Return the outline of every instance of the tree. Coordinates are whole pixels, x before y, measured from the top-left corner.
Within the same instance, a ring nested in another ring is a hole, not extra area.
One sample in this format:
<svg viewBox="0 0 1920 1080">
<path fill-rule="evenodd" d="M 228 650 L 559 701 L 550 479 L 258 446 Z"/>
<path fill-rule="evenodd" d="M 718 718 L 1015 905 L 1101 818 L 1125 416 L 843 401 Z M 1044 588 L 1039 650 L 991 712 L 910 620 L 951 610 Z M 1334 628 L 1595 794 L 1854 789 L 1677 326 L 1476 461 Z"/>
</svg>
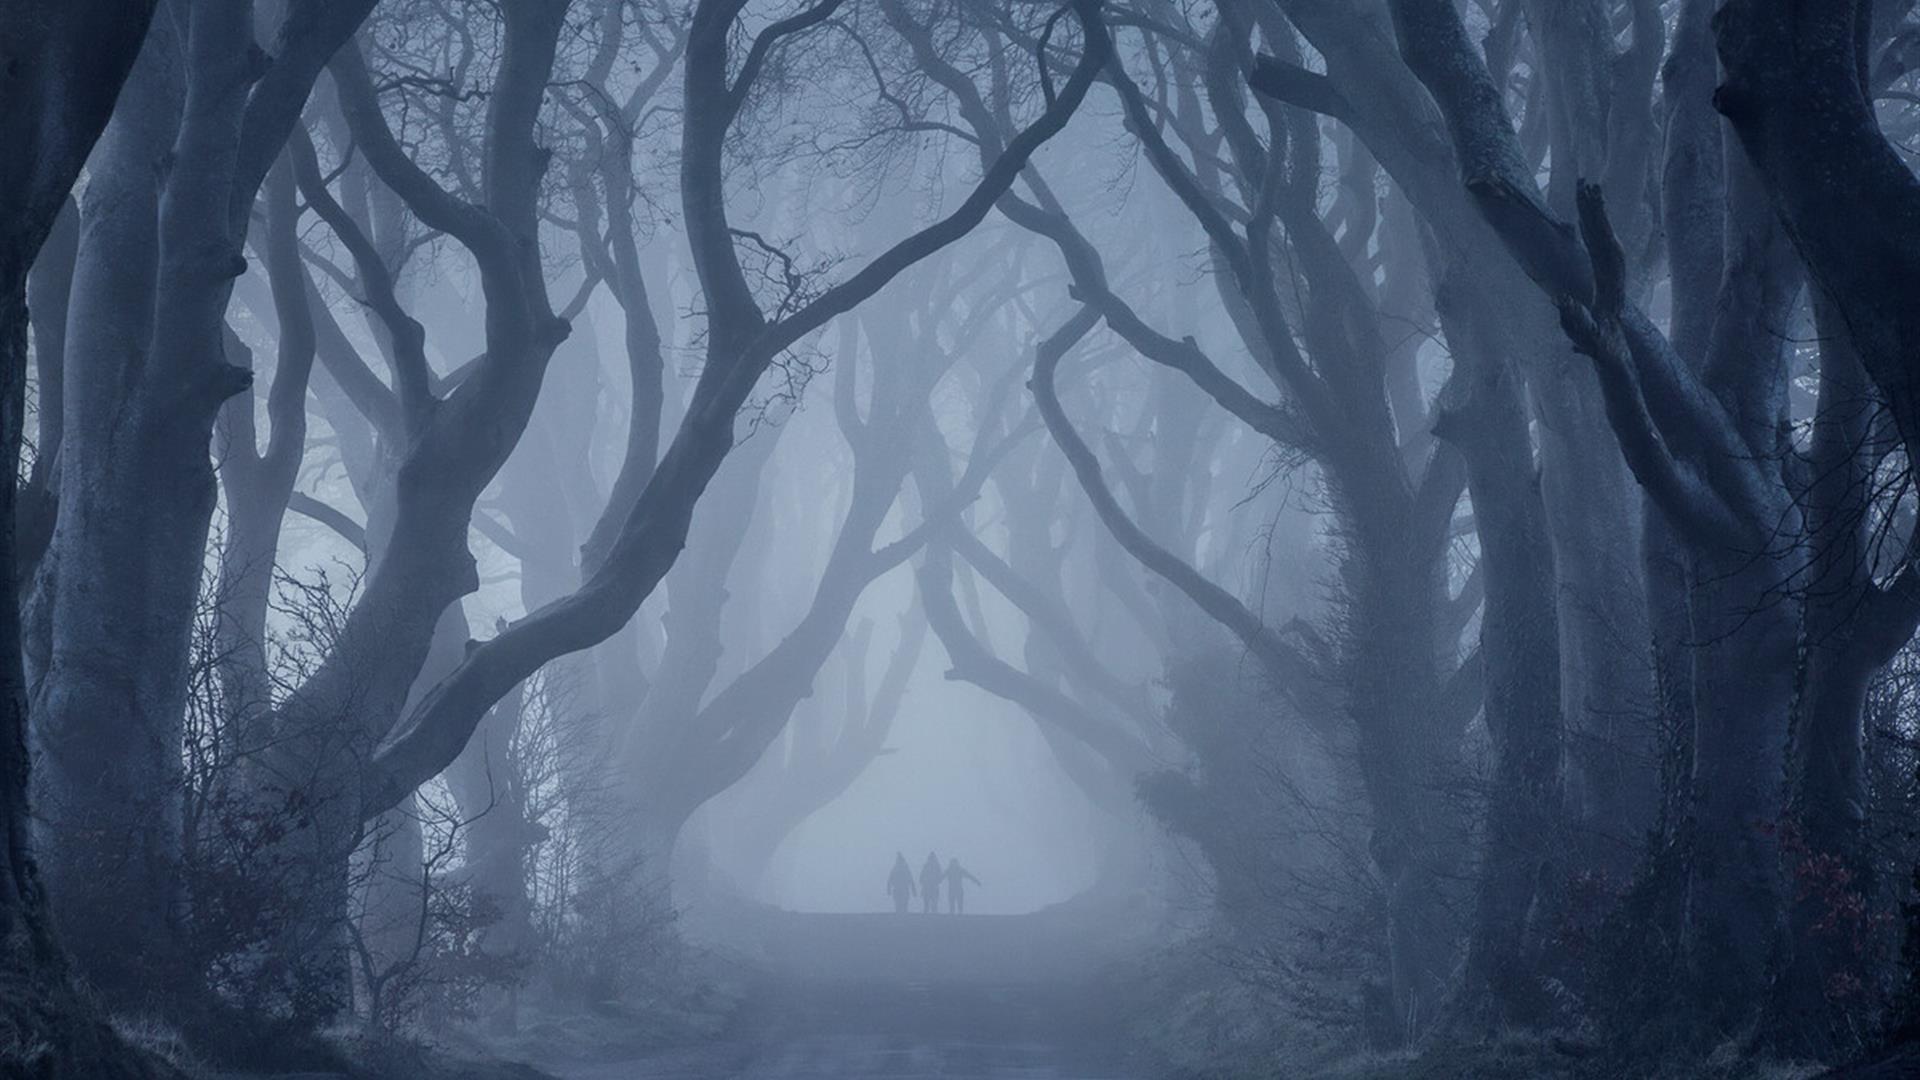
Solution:
<svg viewBox="0 0 1920 1080">
<path fill-rule="evenodd" d="M 745 53 L 739 74 L 729 74 L 730 35 L 744 5 L 740 0 L 707 0 L 696 8 L 685 59 L 687 112 L 682 143 L 682 203 L 693 256 L 710 312 L 707 359 L 684 421 L 642 490 L 601 568 L 586 579 L 579 590 L 481 645 L 407 717 L 371 760 L 378 779 L 366 807 L 387 805 L 450 761 L 492 701 L 547 660 L 605 639 L 625 623 L 669 568 L 684 541 L 693 505 L 732 446 L 734 417 L 765 369 L 787 348 L 873 294 L 900 271 L 956 240 L 981 220 L 1038 146 L 1061 129 L 1086 92 L 1101 61 L 1100 44 L 1091 37 L 1073 74 L 1044 112 L 1015 138 L 957 210 L 893 245 L 853 274 L 794 311 L 767 316 L 752 295 L 727 218 L 720 162 L 726 136 L 773 48 L 830 16 L 839 4 L 832 0 L 763 29 Z"/>
<path fill-rule="evenodd" d="M 226 356 L 224 317 L 255 197 L 324 64 L 373 4 L 289 3 L 267 53 L 256 44 L 253 5 L 243 0 L 192 3 L 183 20 L 157 20 L 95 158 L 84 200 L 66 351 L 58 513 L 50 548 L 39 569 L 27 640 L 36 738 L 43 757 L 36 782 L 45 820 L 63 839 L 48 849 L 48 885 L 73 923 L 100 929 L 76 941 L 78 962 L 108 996 L 136 998 L 148 992 L 147 974 L 168 964 L 178 853 L 177 773 L 190 634 L 215 492 L 208 445 L 221 404 L 249 386 L 250 374 Z"/>
<path fill-rule="evenodd" d="M 1285 398 L 1267 403 L 1224 372 L 1191 337 L 1182 340 L 1148 326 L 1109 286 L 1098 256 L 1041 180 L 1029 173 L 1030 197 L 1002 199 L 1003 213 L 1056 243 L 1085 308 L 1040 346 L 1032 387 L 1050 429 L 1103 521 L 1127 550 L 1230 629 L 1306 713 L 1346 717 L 1359 735 L 1362 773 L 1374 814 L 1374 852 L 1387 887 L 1393 1012 L 1404 1032 L 1425 1028 L 1440 1012 L 1455 935 L 1446 918 L 1442 868 L 1460 855 L 1466 834 L 1441 793 L 1458 754 L 1460 732 L 1477 707 L 1480 658 L 1460 665 L 1442 631 L 1451 522 L 1467 476 L 1462 457 L 1445 445 L 1409 455 L 1404 448 L 1421 417 L 1396 415 L 1390 397 L 1389 357 L 1377 302 L 1317 208 L 1321 137 L 1313 121 L 1274 109 L 1259 117 L 1267 135 L 1257 134 L 1237 77 L 1220 77 L 1252 64 L 1244 42 L 1252 24 L 1227 17 L 1209 38 L 1147 35 L 1146 55 L 1189 66 L 1217 130 L 1207 130 L 1200 99 L 1170 90 L 1151 100 L 1118 65 L 1105 73 L 1143 155 L 1208 241 L 1223 305 L 1263 375 Z M 1342 526 L 1342 638 L 1331 671 L 1141 529 L 1117 501 L 1090 446 L 1074 431 L 1051 389 L 1060 358 L 1098 319 L 1150 360 L 1182 373 L 1224 410 L 1288 451 L 1310 457 Z M 889 16 L 916 47 L 919 61 L 957 101 L 983 151 L 999 137 L 994 105 L 934 49 L 901 4 L 890 6 Z M 1548 680 L 1545 701 L 1529 697 L 1510 731 L 1545 731 L 1546 748 L 1516 756 L 1555 756 L 1559 687 Z M 1511 379 L 1482 378 L 1480 394 L 1516 392 Z M 1282 284 L 1273 269 L 1283 253 L 1300 278 Z M 1502 641 L 1537 640 L 1538 618 L 1528 615 L 1523 634 Z M 1525 464 L 1525 456 L 1496 450 L 1483 472 L 1502 460 Z M 1522 498 L 1536 497 L 1524 478 L 1509 488 Z M 1455 346 L 1455 379 L 1469 353 Z M 1549 567 L 1551 558 L 1535 550 L 1527 559 Z M 1537 529 L 1522 544 L 1545 542 Z M 1550 778 L 1540 795 L 1559 790 Z M 1401 262 L 1388 273 L 1415 271 Z"/>
<path fill-rule="evenodd" d="M 1920 317 L 1906 301 L 1920 277 L 1914 240 L 1920 225 L 1920 181 L 1882 136 L 1872 103 L 1873 85 L 1899 69 L 1873 71 L 1871 51 L 1906 5 L 1876 5 L 1855 0 L 1802 10 L 1742 0 L 1724 5 L 1713 19 L 1714 42 L 1726 75 L 1712 98 L 1744 148 L 1808 271 L 1834 305 L 1863 364 L 1884 397 L 1910 453 L 1920 435 L 1920 400 L 1915 397 L 1911 358 L 1920 335 Z M 1863 205 L 1876 208 L 1871 216 L 1850 212 Z"/>
<path fill-rule="evenodd" d="M 899 639 L 882 668 L 878 684 L 868 688 L 868 658 L 874 625 L 863 618 L 836 650 L 845 670 L 838 725 L 833 722 L 833 699 L 817 693 L 795 709 L 784 746 L 775 742 L 754 769 L 733 790 L 740 791 L 747 808 L 736 815 L 734 828 L 745 833 L 737 842 L 744 850 L 737 859 L 740 887 L 751 892 L 765 889 L 766 876 L 779 849 L 798 827 L 844 794 L 879 758 L 893 751 L 886 743 L 926 637 L 926 622 L 916 611 L 900 618 Z"/>
<path fill-rule="evenodd" d="M 152 3 L 13 4 L 0 14 L 0 67 L 5 69 L 6 92 L 0 100 L 0 129 L 15 152 L 0 169 L 0 381 L 0 442 L 7 460 L 0 483 L 0 725 L 0 815 L 4 815 L 5 854 L 0 859 L 0 965 L 8 1027 L 20 1034 L 13 1067 L 121 1078 L 153 1075 L 154 1070 L 128 1051 L 67 983 L 68 966 L 54 934 L 33 853 L 30 819 L 27 685 L 22 667 L 17 535 L 20 450 L 24 433 L 30 321 L 27 300 L 29 275 L 136 62 L 154 7 Z"/>
<path fill-rule="evenodd" d="M 1879 635 L 1903 642 L 1914 626 L 1910 605 L 1860 572 L 1839 589 L 1863 622 L 1845 663 L 1814 662 L 1803 687 L 1794 674 L 1796 653 L 1809 632 L 1829 638 L 1838 631 L 1828 599 L 1806 612 L 1811 561 L 1837 558 L 1850 566 L 1852 518 L 1838 530 L 1830 492 L 1810 534 L 1786 439 L 1788 364 L 1783 342 L 1800 288 L 1800 267 L 1755 171 L 1744 158 L 1727 156 L 1723 174 L 1712 168 L 1668 169 L 1681 183 L 1664 193 L 1672 205 L 1722 205 L 1727 243 L 1716 275 L 1713 252 L 1676 249 L 1675 266 L 1693 270 L 1685 285 L 1715 290 L 1711 303 L 1699 293 L 1675 295 L 1682 311 L 1715 313 L 1705 338 L 1677 319 L 1701 353 L 1683 358 L 1633 299 L 1626 255 L 1598 184 L 1581 185 L 1578 234 L 1559 222 L 1543 202 L 1519 150 L 1504 101 L 1453 8 L 1398 0 L 1391 7 L 1403 55 L 1444 111 L 1468 191 L 1515 258 L 1559 306 L 1568 338 L 1596 364 L 1614 432 L 1639 482 L 1671 525 L 1686 562 L 1693 636 L 1690 769 L 1685 799 L 1691 811 L 1683 939 L 1696 997 L 1712 1030 L 1736 1030 L 1758 1009 L 1789 900 L 1779 836 L 1799 818 L 1833 824 L 1848 819 L 1842 807 L 1861 790 L 1839 781 L 1820 732 L 1858 729 L 1858 696 L 1846 691 L 1889 657 Z M 1815 456 L 1826 458 L 1829 488 L 1862 447 L 1836 453 L 1834 432 L 1860 404 L 1823 395 Z M 1668 86 L 1699 94 L 1707 81 L 1681 67 L 1705 63 L 1698 5 L 1686 16 Z M 1797 785 L 1800 806 L 1790 816 L 1781 778 L 1806 760 L 1830 782 Z M 1815 739 L 1804 760 L 1788 752 L 1795 709 L 1814 708 L 1805 728 Z M 1791 1040 L 1828 1024 L 1803 1014 L 1776 1037 Z M 1826 351 L 1836 368 L 1829 389 L 1845 387 L 1844 353 Z M 1703 110 L 1680 101 L 1675 115 L 1699 117 Z M 1807 949 L 1804 918 L 1792 952 Z M 1710 127 L 1696 139 L 1718 141 Z"/>
</svg>

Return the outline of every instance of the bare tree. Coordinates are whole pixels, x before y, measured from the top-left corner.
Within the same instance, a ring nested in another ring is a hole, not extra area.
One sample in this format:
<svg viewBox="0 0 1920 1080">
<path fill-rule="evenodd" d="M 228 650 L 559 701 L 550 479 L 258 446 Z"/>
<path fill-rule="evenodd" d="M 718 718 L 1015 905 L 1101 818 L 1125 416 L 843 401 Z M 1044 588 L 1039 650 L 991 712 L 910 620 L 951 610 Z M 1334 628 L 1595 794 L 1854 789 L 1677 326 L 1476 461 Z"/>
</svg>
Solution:
<svg viewBox="0 0 1920 1080">
<path fill-rule="evenodd" d="M 28 278 L 83 166 L 106 125 L 135 62 L 155 5 L 149 3 L 13 4 L 0 14 L 0 62 L 7 72 L 5 98 L 0 103 L 0 127 L 14 152 L 0 169 L 0 373 L 0 443 L 6 450 L 0 489 L 0 735 L 0 815 L 4 815 L 5 851 L 0 860 L 0 965 L 21 996 L 9 995 L 8 1023 L 23 1036 L 8 1052 L 10 1068 L 86 1072 L 103 1076 L 141 1076 L 150 1071 L 117 1047 L 117 1041 L 67 985 L 68 966 L 54 935 L 34 859 L 29 808 L 28 692 L 22 665 L 19 580 L 19 459 L 24 432 L 29 354 Z M 59 348 L 54 342 L 41 340 L 38 348 Z"/>
<path fill-rule="evenodd" d="M 472 650 L 466 662 L 409 716 L 373 759 L 379 777 L 370 806 L 387 804 L 449 761 L 493 699 L 548 659 L 605 639 L 627 621 L 670 566 L 684 540 L 692 506 L 732 446 L 734 417 L 767 367 L 790 346 L 870 296 L 903 269 L 956 240 L 979 222 L 1039 145 L 1063 127 L 1090 85 L 1102 58 L 1097 39 L 1090 38 L 1082 61 L 1047 109 L 1013 141 L 956 211 L 897 243 L 853 275 L 792 312 L 767 316 L 752 295 L 726 214 L 719 160 L 724 142 L 771 50 L 833 14 L 834 0 L 768 27 L 753 41 L 736 76 L 729 73 L 730 36 L 743 5 L 737 0 L 709 0 L 697 6 L 687 48 L 682 173 L 685 222 L 710 314 L 706 364 L 683 424 L 644 487 L 605 563 L 574 593 Z"/>
<path fill-rule="evenodd" d="M 1723 1030 L 1741 1025 L 1758 1005 L 1789 899 L 1777 837 L 1790 823 L 1783 784 L 1794 712 L 1802 701 L 1835 711 L 1810 720 L 1810 731 L 1858 729 L 1857 709 L 1845 693 L 1797 682 L 1795 656 L 1809 627 L 1803 607 L 1813 550 L 1847 550 L 1815 533 L 1811 545 L 1784 438 L 1788 356 L 1783 344 L 1800 288 L 1800 269 L 1783 226 L 1748 161 L 1729 155 L 1723 169 L 1668 170 L 1683 184 L 1723 185 L 1726 244 L 1716 276 L 1711 252 L 1676 250 L 1676 267 L 1700 268 L 1688 285 L 1713 289 L 1711 329 L 1703 340 L 1685 323 L 1697 355 L 1683 357 L 1634 300 L 1620 230 L 1607 214 L 1600 185 L 1586 184 L 1579 193 L 1577 237 L 1544 204 L 1516 140 L 1505 102 L 1452 8 L 1409 0 L 1391 5 L 1403 55 L 1443 109 L 1468 188 L 1510 251 L 1560 307 L 1567 335 L 1597 365 L 1612 427 L 1640 483 L 1671 524 L 1687 562 L 1691 627 L 1692 741 L 1688 797 L 1694 831 L 1688 836 L 1686 955 L 1709 1023 Z M 1914 625 L 1912 605 L 1865 574 L 1854 574 L 1846 601 L 1863 619 L 1849 663 L 1809 669 L 1817 682 L 1857 683 L 1892 654 L 1875 642 L 1905 640 Z M 1708 61 L 1699 31 L 1706 14 L 1693 5 L 1670 68 L 1669 88 L 1699 95 L 1709 80 L 1670 74 Z M 1846 812 L 1824 809 L 1857 797 L 1843 783 L 1799 785 L 1800 815 L 1827 822 L 1845 821 Z M 1665 196 L 1681 206 L 1713 205 L 1712 188 L 1675 186 Z M 1823 398 L 1825 440 L 1859 403 Z M 1710 303 L 1697 293 L 1676 296 L 1676 306 Z M 1710 123 L 1695 146 L 1718 140 Z M 1827 468 L 1847 471 L 1846 453 Z M 1807 760 L 1834 760 L 1814 749 Z"/>
<path fill-rule="evenodd" d="M 44 759 L 38 780 L 47 820 L 66 837 L 48 859 L 49 884 L 80 922 L 125 931 L 89 935 L 79 961 L 109 994 L 140 994 L 145 966 L 177 938 L 167 927 L 178 914 L 170 868 L 178 856 L 177 808 L 168 803 L 177 771 L 188 643 L 216 490 L 207 447 L 224 400 L 248 387 L 250 374 L 226 358 L 224 317 L 255 197 L 323 64 L 365 15 L 372 2 L 289 4 L 274 32 L 271 55 L 256 43 L 252 3 L 209 0 L 153 25 L 126 98 L 103 139 L 81 207 L 82 231 L 69 324 L 58 518 L 29 617 L 35 724 Z"/>
</svg>

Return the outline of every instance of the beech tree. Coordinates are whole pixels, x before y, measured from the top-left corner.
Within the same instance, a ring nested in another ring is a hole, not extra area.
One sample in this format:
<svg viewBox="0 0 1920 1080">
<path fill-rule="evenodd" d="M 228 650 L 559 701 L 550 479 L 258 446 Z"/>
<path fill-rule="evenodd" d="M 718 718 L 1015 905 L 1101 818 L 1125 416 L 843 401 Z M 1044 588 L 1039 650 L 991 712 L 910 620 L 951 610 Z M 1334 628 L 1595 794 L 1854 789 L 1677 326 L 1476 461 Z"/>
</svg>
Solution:
<svg viewBox="0 0 1920 1080">
<path fill-rule="evenodd" d="M 772 971 L 803 947 L 869 942 L 934 984 L 995 959 L 1044 978 L 1124 945 L 1128 962 L 1072 984 L 1085 1014 L 1144 1015 L 1134 1058 L 1184 1072 L 1756 1073 L 1878 1057 L 1899 1072 L 1920 1022 L 1920 779 L 1920 497 L 1913 486 L 1920 170 L 1920 12 L 1913 0 L 1216 0 L 1069 0 L 1041 5 L 902 0 L 202 0 L 23 3 L 0 9 L 0 326 L 0 436 L 14 464 L 0 487 L 1 657 L 1 1073 L 171 1076 L 140 1041 L 219 1069 L 346 1070 L 430 1029 L 539 1049 L 572 1010 L 694 1013 L 721 1006 L 683 942 L 769 960 L 725 1042 L 676 1048 L 690 1068 L 788 1049 L 787 1002 L 926 1030 L 916 994 L 869 1018 L 865 995 Z M 984 884 L 991 919 L 867 919 L 895 849 Z M 1086 1030 L 1017 990 L 1068 1063 L 1106 1074 Z M 848 954 L 835 976 L 895 989 Z"/>
<path fill-rule="evenodd" d="M 6 72 L 0 122 L 14 151 L 0 181 L 0 393 L 0 440 L 7 462 L 0 488 L 0 713 L 4 715 L 0 754 L 0 814 L 4 815 L 5 851 L 0 868 L 0 965 L 9 984 L 23 988 L 24 997 L 8 995 L 8 1025 L 25 1038 L 43 1041 L 35 1067 L 87 1071 L 100 1076 L 139 1076 L 146 1072 L 67 984 L 68 964 L 54 931 L 36 862 L 30 814 L 28 687 L 22 667 L 20 608 L 20 455 L 25 434 L 30 322 L 29 275 L 65 208 L 74 183 L 107 124 L 136 59 L 155 5 L 139 3 L 17 4 L 0 13 L 0 60 Z M 35 349 L 58 350 L 58 342 L 36 333 Z M 59 372 L 60 364 L 42 359 L 41 372 Z"/>
<path fill-rule="evenodd" d="M 1682 948 L 1710 1023 L 1725 1031 L 1746 1022 L 1760 1004 L 1797 869 L 1778 838 L 1815 822 L 1816 853 L 1848 860 L 1847 811 L 1825 808 L 1858 803 L 1862 790 L 1820 741 L 1832 737 L 1844 763 L 1848 737 L 1821 734 L 1859 730 L 1856 688 L 1912 633 L 1915 615 L 1902 587 L 1885 589 L 1859 564 L 1852 530 L 1862 515 L 1834 495 L 1869 444 L 1841 451 L 1837 431 L 1859 423 L 1845 346 L 1825 348 L 1815 450 L 1825 492 L 1807 502 L 1785 441 L 1788 363 L 1783 343 L 1800 289 L 1801 266 L 1751 163 L 1732 151 L 1712 167 L 1668 166 L 1670 206 L 1717 206 L 1727 225 L 1723 251 L 1674 249 L 1674 266 L 1696 268 L 1697 277 L 1675 280 L 1676 332 L 1683 304 L 1714 312 L 1707 336 L 1685 342 L 1699 351 L 1684 357 L 1634 300 L 1620 232 L 1608 213 L 1604 183 L 1585 183 L 1578 196 L 1579 234 L 1557 222 L 1526 168 L 1504 102 L 1453 9 L 1397 1 L 1391 7 L 1406 63 L 1432 93 L 1446 117 L 1468 191 L 1515 258 L 1559 307 L 1567 335 L 1599 373 L 1610 421 L 1636 477 L 1673 531 L 1685 564 L 1690 624 L 1702 641 L 1691 650 L 1691 770 L 1683 798 L 1692 813 Z M 1710 115 L 1683 95 L 1707 93 L 1706 64 L 1705 5 L 1689 5 L 1668 71 L 1675 116 L 1696 124 L 1685 152 L 1699 154 L 1720 140 Z M 1794 1008 L 1774 1038 L 1825 1043 L 1838 1026 L 1821 1008 Z M 1809 592 L 1810 563 L 1837 559 L 1850 566 L 1841 616 L 1830 606 L 1831 575 Z M 1818 645 L 1804 685 L 1790 673 L 1801 641 L 1832 641 L 1844 635 L 1844 661 Z M 1803 913 L 1789 952 L 1800 958 L 1819 948 Z M 1794 784 L 1797 806 L 1789 812 L 1781 777 L 1806 767 L 1818 778 Z M 1674 238 L 1715 241 L 1694 228 Z M 1788 751 L 1797 729 L 1813 741 Z M 1636 36 L 1657 28 L 1649 17 Z"/>
<path fill-rule="evenodd" d="M 753 41 L 736 76 L 727 70 L 730 34 L 743 4 L 700 3 L 690 30 L 684 65 L 688 111 L 683 120 L 681 180 L 683 209 L 694 261 L 710 311 L 706 366 L 681 426 L 642 490 L 604 564 L 573 593 L 469 652 L 467 659 L 408 716 L 370 762 L 377 779 L 368 807 L 384 806 L 445 765 L 498 694 L 550 658 L 603 639 L 624 623 L 665 573 L 683 541 L 692 505 L 732 445 L 734 416 L 768 365 L 793 343 L 868 297 L 905 268 L 958 238 L 985 216 L 998 194 L 1010 184 L 1035 148 L 1062 128 L 1090 85 L 1101 59 L 1098 40 L 1090 37 L 1084 57 L 1050 104 L 985 172 L 979 185 L 953 213 L 903 239 L 852 275 L 790 313 L 765 314 L 752 294 L 727 220 L 719 165 L 724 140 L 771 49 L 830 16 L 838 4 L 821 5 L 766 28 Z"/>
<path fill-rule="evenodd" d="M 249 373 L 225 357 L 223 319 L 255 197 L 323 64 L 372 7 L 366 3 L 288 5 L 266 50 L 257 44 L 251 3 L 194 3 L 184 19 L 156 20 L 94 161 L 83 200 L 63 376 L 59 508 L 50 546 L 40 565 L 27 638 L 43 817 L 68 838 L 48 853 L 47 882 L 77 924 L 118 927 L 122 934 L 89 934 L 76 959 L 109 994 L 136 994 L 146 967 L 174 942 L 178 812 L 173 808 L 188 642 L 215 493 L 207 446 L 222 402 L 248 387 Z M 148 511 L 135 509 L 156 489 L 173 495 Z"/>
<path fill-rule="evenodd" d="M 1002 212 L 1059 247 L 1084 308 L 1039 346 L 1033 387 L 1044 418 L 1105 525 L 1135 558 L 1172 583 L 1236 635 L 1308 714 L 1345 712 L 1357 727 L 1392 928 L 1393 1012 L 1416 1031 L 1437 1016 L 1452 958 L 1439 867 L 1457 856 L 1465 837 L 1438 797 L 1462 727 L 1477 707 L 1481 658 L 1459 666 L 1439 627 L 1449 591 L 1443 578 L 1452 517 L 1467 477 L 1463 462 L 1447 445 L 1405 455 L 1387 393 L 1387 352 L 1374 303 L 1313 202 L 1319 176 L 1316 129 L 1275 112 L 1262 118 L 1282 152 L 1269 153 L 1252 125 L 1235 79 L 1205 79 L 1205 64 L 1235 66 L 1231 21 L 1223 19 L 1208 54 L 1189 59 L 1220 134 L 1201 129 L 1200 98 L 1186 98 L 1192 121 L 1159 124 L 1151 110 L 1177 119 L 1182 100 L 1150 101 L 1119 67 L 1106 72 L 1145 159 L 1191 215 L 1208 242 L 1223 299 L 1247 348 L 1285 403 L 1264 402 L 1194 344 L 1148 326 L 1108 285 L 1099 257 L 1040 179 L 1028 178 L 1033 197 L 1002 199 Z M 1315 461 L 1350 546 L 1342 573 L 1348 650 L 1324 670 L 1304 648 L 1142 530 L 1115 497 L 1092 450 L 1073 427 L 1052 390 L 1056 365 L 1099 320 L 1144 356 L 1184 374 L 1240 422 Z M 972 82 L 936 55 L 903 7 L 894 5 L 889 16 L 918 47 L 917 59 L 958 102 L 983 150 L 990 150 L 1003 127 Z M 1273 245 L 1283 241 L 1305 277 L 1303 293 L 1284 293 L 1272 278 Z M 1475 382 L 1479 394 L 1513 391 L 1510 379 Z M 1212 163 L 1216 145 L 1236 164 L 1230 175 Z M 1193 147 L 1193 161 L 1181 158 L 1168 135 Z M 1558 685 L 1547 684 L 1548 709 L 1557 715 Z M 1537 618 L 1522 638 L 1539 642 Z"/>
</svg>

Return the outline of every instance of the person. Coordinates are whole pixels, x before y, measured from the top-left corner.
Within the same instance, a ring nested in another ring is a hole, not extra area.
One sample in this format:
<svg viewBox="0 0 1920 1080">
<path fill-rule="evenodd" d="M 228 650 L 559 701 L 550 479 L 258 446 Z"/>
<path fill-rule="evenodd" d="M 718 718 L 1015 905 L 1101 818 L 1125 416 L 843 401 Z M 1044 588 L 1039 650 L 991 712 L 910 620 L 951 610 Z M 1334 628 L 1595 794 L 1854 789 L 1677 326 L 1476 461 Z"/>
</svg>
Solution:
<svg viewBox="0 0 1920 1080">
<path fill-rule="evenodd" d="M 896 913 L 903 914 L 908 913 L 910 902 L 915 892 L 913 874 L 902 852 L 897 852 L 895 862 L 887 880 L 887 890 L 893 900 Z"/>
<path fill-rule="evenodd" d="M 950 859 L 945 872 L 945 881 L 948 898 L 949 910 L 951 914 L 964 914 L 964 883 L 971 880 L 976 886 L 983 883 L 964 867 L 957 858 Z"/>
<path fill-rule="evenodd" d="M 945 873 L 936 854 L 930 851 L 920 871 L 919 884 L 924 913 L 930 914 L 939 912 L 939 896 L 942 880 Z"/>
</svg>

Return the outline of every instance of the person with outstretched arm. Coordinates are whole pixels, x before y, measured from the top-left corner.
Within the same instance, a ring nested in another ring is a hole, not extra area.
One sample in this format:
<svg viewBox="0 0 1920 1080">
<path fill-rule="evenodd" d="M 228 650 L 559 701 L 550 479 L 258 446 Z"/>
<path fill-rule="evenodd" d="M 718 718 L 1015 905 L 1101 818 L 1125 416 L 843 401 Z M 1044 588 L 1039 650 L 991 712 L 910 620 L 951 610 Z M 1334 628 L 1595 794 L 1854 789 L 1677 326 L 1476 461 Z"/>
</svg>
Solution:
<svg viewBox="0 0 1920 1080">
<path fill-rule="evenodd" d="M 976 885 L 982 884 L 979 879 L 964 867 L 957 858 L 950 859 L 945 871 L 945 883 L 948 897 L 949 913 L 954 914 L 964 914 L 965 898 L 965 883 L 970 881 Z"/>
</svg>

